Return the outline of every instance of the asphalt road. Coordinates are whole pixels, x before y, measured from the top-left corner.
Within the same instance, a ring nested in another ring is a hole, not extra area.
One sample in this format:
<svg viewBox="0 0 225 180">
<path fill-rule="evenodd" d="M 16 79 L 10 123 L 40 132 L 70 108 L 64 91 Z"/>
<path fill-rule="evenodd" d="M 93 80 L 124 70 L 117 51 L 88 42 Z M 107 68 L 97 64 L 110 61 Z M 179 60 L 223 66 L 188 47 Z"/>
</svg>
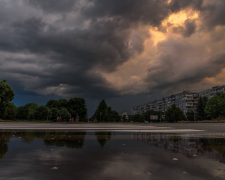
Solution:
<svg viewBox="0 0 225 180">
<path fill-rule="evenodd" d="M 225 135 L 225 123 L 180 123 L 152 124 L 148 124 L 120 123 L 76 123 L 72 124 L 68 123 L 39 123 L 17 122 L 1 122 L 0 125 L 0 130 L 10 130 L 14 129 L 21 130 L 31 129 L 36 130 L 81 130 L 110 131 L 125 131 L 130 132 L 128 131 L 147 132 L 159 132 L 180 133 L 224 133 Z"/>
</svg>

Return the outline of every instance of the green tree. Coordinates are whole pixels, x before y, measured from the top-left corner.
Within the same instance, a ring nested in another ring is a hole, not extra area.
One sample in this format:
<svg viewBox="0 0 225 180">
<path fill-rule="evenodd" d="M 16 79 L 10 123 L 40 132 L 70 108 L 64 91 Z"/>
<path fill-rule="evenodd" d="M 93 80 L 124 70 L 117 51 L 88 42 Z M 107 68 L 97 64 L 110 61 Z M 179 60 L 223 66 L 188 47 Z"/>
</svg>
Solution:
<svg viewBox="0 0 225 180">
<path fill-rule="evenodd" d="M 223 91 L 219 97 L 220 101 L 219 100 L 220 114 L 219 116 L 221 117 L 225 117 L 225 94 Z"/>
<path fill-rule="evenodd" d="M 13 90 L 6 82 L 6 80 L 2 80 L 0 83 L 0 118 L 2 118 L 5 112 L 5 110 L 9 102 L 12 101 L 15 95 Z"/>
<path fill-rule="evenodd" d="M 72 117 L 76 117 L 77 113 L 79 116 L 81 121 L 86 121 L 87 119 L 87 112 L 86 103 L 84 99 L 83 98 L 79 98 L 75 97 L 76 98 L 71 98 L 67 103 L 67 107 L 66 107 L 69 112 L 70 113 Z"/>
<path fill-rule="evenodd" d="M 186 114 L 188 120 L 190 121 L 194 121 L 194 111 L 193 110 L 189 110 Z"/>
<path fill-rule="evenodd" d="M 40 106 L 35 110 L 34 114 L 34 118 L 37 120 L 47 120 L 48 116 L 50 120 L 49 111 L 49 109 L 44 105 L 42 105 Z"/>
<path fill-rule="evenodd" d="M 46 105 L 48 108 L 59 108 L 59 105 L 57 104 L 59 104 L 57 100 L 49 100 Z"/>
<path fill-rule="evenodd" d="M 5 110 L 5 112 L 3 116 L 3 119 L 10 120 L 15 120 L 17 111 L 17 107 L 15 106 L 13 102 L 9 102 Z"/>
<path fill-rule="evenodd" d="M 111 122 L 115 122 L 113 121 L 117 122 L 120 122 L 121 121 L 121 117 L 120 117 L 119 113 L 113 110 L 112 111 L 110 106 L 110 111 L 107 112 L 109 112 L 107 117 L 106 120 L 106 121 Z"/>
<path fill-rule="evenodd" d="M 139 122 L 142 117 L 140 114 L 135 114 L 133 117 L 134 121 L 133 119 L 134 122 Z"/>
<path fill-rule="evenodd" d="M 54 107 L 55 108 L 52 108 L 50 109 L 51 117 L 50 119 L 53 121 L 56 121 L 58 116 L 59 116 L 59 111 L 60 113 L 59 109 Z"/>
<path fill-rule="evenodd" d="M 128 115 L 128 122 L 133 121 L 134 121 L 134 115 Z"/>
<path fill-rule="evenodd" d="M 180 108 L 176 107 L 176 106 L 174 103 L 172 106 L 167 108 L 166 113 L 165 111 L 166 120 L 170 122 L 179 121 L 185 120 L 186 118 L 183 112 Z"/>
<path fill-rule="evenodd" d="M 106 103 L 105 100 L 102 100 L 99 104 L 99 105 L 96 111 L 94 116 L 96 117 L 98 121 L 102 121 L 102 122 L 107 120 L 108 112 L 108 108 Z"/>
<path fill-rule="evenodd" d="M 65 108 L 67 108 L 67 100 L 65 99 L 59 99 L 58 102 L 58 106 L 57 104 L 58 108 L 58 109 Z"/>
<path fill-rule="evenodd" d="M 17 109 L 17 112 L 16 119 L 23 120 L 33 120 L 35 119 L 34 114 L 34 113 L 38 107 L 39 106 L 35 103 L 29 103 L 23 106 L 19 106 Z"/>
<path fill-rule="evenodd" d="M 200 97 L 197 104 L 196 115 L 197 120 L 206 120 L 207 118 L 207 114 L 205 112 L 206 102 L 207 104 L 208 98 L 204 96 L 205 97 L 201 97 L 200 95 Z"/>
<path fill-rule="evenodd" d="M 220 97 L 217 95 L 209 99 L 206 105 L 205 110 L 206 113 L 208 117 L 212 118 L 216 118 L 220 116 L 221 107 L 220 106 Z"/>
<path fill-rule="evenodd" d="M 29 109 L 27 107 L 23 106 L 19 106 L 17 109 L 16 119 L 23 120 L 27 120 L 28 119 Z"/>
<path fill-rule="evenodd" d="M 27 115 L 27 119 L 30 120 L 34 120 L 34 113 L 38 107 L 39 106 L 35 103 L 29 103 L 25 105 L 24 104 L 24 108 L 28 110 L 27 112 L 28 114 Z"/>
<path fill-rule="evenodd" d="M 61 116 L 63 122 L 64 121 L 70 120 L 69 119 L 70 115 L 69 111 L 65 108 L 61 108 L 59 112 L 59 116 Z"/>
<path fill-rule="evenodd" d="M 127 119 L 126 115 L 123 115 L 122 118 L 125 123 L 127 120 Z"/>
</svg>

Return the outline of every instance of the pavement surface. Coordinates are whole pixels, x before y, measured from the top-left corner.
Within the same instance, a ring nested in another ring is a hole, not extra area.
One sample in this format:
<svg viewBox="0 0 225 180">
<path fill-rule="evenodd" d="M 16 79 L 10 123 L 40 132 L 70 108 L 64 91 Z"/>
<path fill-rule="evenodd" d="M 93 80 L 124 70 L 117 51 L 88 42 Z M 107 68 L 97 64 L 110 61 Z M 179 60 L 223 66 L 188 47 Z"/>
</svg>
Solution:
<svg viewBox="0 0 225 180">
<path fill-rule="evenodd" d="M 147 124 L 119 123 L 76 123 L 72 124 L 68 123 L 39 123 L 19 122 L 1 122 L 0 125 L 0 130 L 28 130 L 26 129 L 35 130 L 73 130 L 80 131 L 78 130 L 95 131 L 112 131 L 135 132 L 146 132 L 179 133 L 218 133 L 216 134 L 221 133 L 225 136 L 225 123 L 175 123 L 153 124 Z"/>
</svg>

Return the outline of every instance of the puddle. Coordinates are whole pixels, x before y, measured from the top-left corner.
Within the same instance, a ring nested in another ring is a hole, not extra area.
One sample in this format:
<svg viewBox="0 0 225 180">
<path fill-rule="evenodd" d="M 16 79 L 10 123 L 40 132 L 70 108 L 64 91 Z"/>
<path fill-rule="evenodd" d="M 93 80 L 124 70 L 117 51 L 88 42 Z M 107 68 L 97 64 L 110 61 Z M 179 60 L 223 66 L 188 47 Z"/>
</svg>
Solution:
<svg viewBox="0 0 225 180">
<path fill-rule="evenodd" d="M 72 179 L 92 180 L 99 179 L 127 179 L 131 180 L 136 179 L 147 180 L 151 177 L 152 180 L 157 179 L 183 179 L 204 179 L 208 180 L 221 179 L 225 179 L 225 139 L 220 137 L 211 137 L 187 136 L 187 134 L 165 133 L 133 132 L 119 132 L 71 131 L 45 131 L 19 130 L 17 131 L 0 131 L 0 178 L 7 179 L 65 179 L 63 178 Z"/>
</svg>

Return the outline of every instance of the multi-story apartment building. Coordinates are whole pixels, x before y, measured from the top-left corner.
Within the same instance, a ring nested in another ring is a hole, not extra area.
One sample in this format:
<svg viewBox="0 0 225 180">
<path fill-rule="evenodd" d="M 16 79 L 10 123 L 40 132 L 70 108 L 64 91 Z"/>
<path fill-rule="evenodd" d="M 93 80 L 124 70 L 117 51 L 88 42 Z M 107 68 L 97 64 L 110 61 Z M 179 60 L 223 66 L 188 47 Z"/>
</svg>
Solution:
<svg viewBox="0 0 225 180">
<path fill-rule="evenodd" d="M 221 86 L 216 86 L 211 88 L 213 89 L 210 89 L 199 92 L 199 97 L 202 96 L 202 97 L 205 96 L 209 98 L 209 99 L 214 96 L 218 93 L 225 92 L 225 85 Z"/>
<path fill-rule="evenodd" d="M 198 93 L 187 91 L 185 91 L 181 93 L 174 95 L 176 96 L 176 100 L 175 102 L 176 106 L 180 108 L 185 114 L 190 110 L 196 110 L 197 105 L 199 96 Z"/>
<path fill-rule="evenodd" d="M 165 110 L 173 104 L 174 104 L 182 110 L 185 114 L 190 110 L 196 110 L 197 105 L 199 97 L 202 96 L 206 96 L 209 98 L 213 97 L 214 96 L 218 93 L 225 92 L 225 85 L 221 86 L 212 87 L 212 89 L 205 90 L 198 93 L 189 91 L 184 91 L 180 93 L 176 94 L 157 100 L 148 103 L 140 106 L 137 106 L 131 109 L 131 113 L 132 115 L 137 114 L 141 114 L 149 110 L 160 111 L 164 112 Z"/>
</svg>

